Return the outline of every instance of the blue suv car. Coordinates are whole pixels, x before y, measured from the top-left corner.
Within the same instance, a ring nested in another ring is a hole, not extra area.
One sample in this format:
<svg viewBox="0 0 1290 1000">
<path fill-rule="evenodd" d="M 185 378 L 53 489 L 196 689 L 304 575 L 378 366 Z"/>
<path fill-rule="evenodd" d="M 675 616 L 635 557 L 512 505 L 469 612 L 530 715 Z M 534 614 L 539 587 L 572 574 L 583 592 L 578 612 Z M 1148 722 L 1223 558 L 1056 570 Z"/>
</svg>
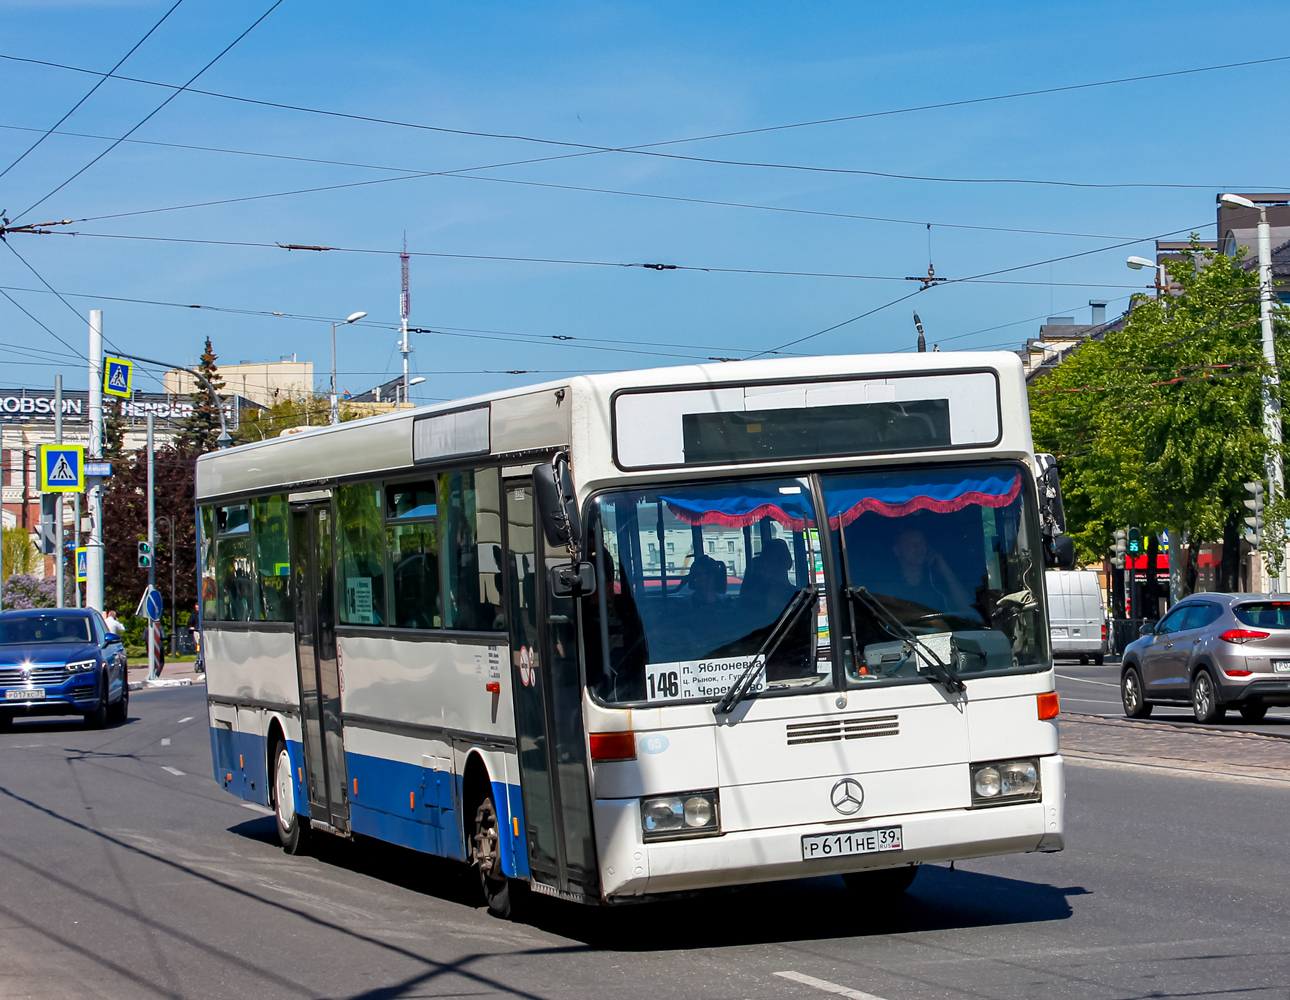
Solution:
<svg viewBox="0 0 1290 1000">
<path fill-rule="evenodd" d="M 127 658 L 121 638 L 108 630 L 97 610 L 88 609 L 39 609 L 0 612 L 0 729 L 11 727 L 14 717 L 80 714 L 91 728 L 102 728 L 110 723 L 125 722 L 128 712 Z"/>
</svg>

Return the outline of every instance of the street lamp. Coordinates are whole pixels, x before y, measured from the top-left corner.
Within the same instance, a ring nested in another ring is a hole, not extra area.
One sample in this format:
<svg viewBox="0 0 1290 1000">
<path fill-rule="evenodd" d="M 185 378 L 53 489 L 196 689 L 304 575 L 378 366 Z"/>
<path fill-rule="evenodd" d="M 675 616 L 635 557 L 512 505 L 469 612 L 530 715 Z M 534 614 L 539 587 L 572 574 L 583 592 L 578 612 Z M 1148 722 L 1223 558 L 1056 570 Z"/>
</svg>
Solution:
<svg viewBox="0 0 1290 1000">
<path fill-rule="evenodd" d="M 1272 388 L 1279 386 L 1276 362 L 1272 312 L 1273 306 L 1271 233 L 1265 207 L 1237 194 L 1225 193 L 1219 196 L 1220 205 L 1231 210 L 1259 211 L 1257 241 L 1260 295 L 1260 311 L 1263 353 L 1270 370 L 1264 380 L 1262 396 L 1264 412 L 1264 429 L 1269 441 L 1267 476 L 1270 485 L 1269 500 L 1275 500 L 1283 491 L 1283 467 L 1280 453 L 1281 435 L 1280 402 Z M 1278 592 L 1287 590 L 1285 564 L 1275 585 Z"/>
<path fill-rule="evenodd" d="M 413 386 L 424 383 L 427 378 L 418 376 L 408 381 L 404 390 L 404 397 L 403 401 L 404 405 L 410 405 L 410 387 Z"/>
<path fill-rule="evenodd" d="M 359 311 L 352 313 L 344 322 L 331 322 L 331 381 L 330 404 L 330 424 L 335 425 L 339 423 L 339 414 L 336 379 L 336 330 L 338 326 L 351 324 L 365 317 L 367 312 Z"/>
<path fill-rule="evenodd" d="M 1131 256 L 1126 259 L 1126 264 L 1130 269 L 1139 270 L 1148 267 L 1152 268 L 1156 274 L 1156 287 L 1158 296 L 1164 288 L 1168 287 L 1165 275 L 1165 265 L 1154 262 L 1146 258 L 1135 256 Z"/>
</svg>

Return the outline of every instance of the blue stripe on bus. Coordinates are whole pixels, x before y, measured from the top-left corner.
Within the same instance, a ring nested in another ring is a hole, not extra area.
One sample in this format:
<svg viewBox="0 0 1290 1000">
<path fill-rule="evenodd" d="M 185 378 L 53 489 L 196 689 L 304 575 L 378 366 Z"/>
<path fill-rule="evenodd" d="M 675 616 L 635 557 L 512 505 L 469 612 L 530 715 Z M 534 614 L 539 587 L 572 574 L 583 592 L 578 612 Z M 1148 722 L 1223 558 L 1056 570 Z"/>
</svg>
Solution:
<svg viewBox="0 0 1290 1000">
<path fill-rule="evenodd" d="M 359 833 L 426 853 L 468 861 L 468 844 L 463 841 L 463 830 L 473 828 L 474 815 L 458 817 L 458 804 L 464 800 L 463 777 L 383 758 L 346 753 L 351 829 Z M 529 878 L 529 869 L 524 840 L 524 819 L 519 786 L 494 781 L 490 782 L 498 820 L 502 869 L 508 876 Z"/>
<path fill-rule="evenodd" d="M 356 832 L 426 853 L 468 861 L 462 830 L 473 827 L 474 816 L 459 817 L 457 804 L 463 801 L 463 777 L 438 772 L 415 765 L 365 755 L 346 753 L 351 828 Z M 214 775 L 218 783 L 235 796 L 269 806 L 266 741 L 263 737 L 217 726 L 210 729 Z M 521 790 L 518 786 L 492 780 L 492 794 L 497 813 L 502 869 L 510 877 L 530 878 Z M 306 787 L 300 779 L 304 765 L 302 743 L 288 740 L 286 744 L 292 765 L 296 807 L 299 815 L 309 817 L 309 801 Z"/>
</svg>

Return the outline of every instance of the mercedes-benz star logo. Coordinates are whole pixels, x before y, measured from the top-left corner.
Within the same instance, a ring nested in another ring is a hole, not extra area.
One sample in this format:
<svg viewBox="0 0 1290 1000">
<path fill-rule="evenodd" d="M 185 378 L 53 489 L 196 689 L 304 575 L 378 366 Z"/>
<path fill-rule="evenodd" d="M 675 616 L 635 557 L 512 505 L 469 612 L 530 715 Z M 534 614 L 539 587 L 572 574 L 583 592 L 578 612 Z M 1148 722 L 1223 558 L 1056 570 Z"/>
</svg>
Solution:
<svg viewBox="0 0 1290 1000">
<path fill-rule="evenodd" d="M 844 778 L 836 783 L 832 788 L 830 798 L 832 805 L 842 815 L 852 815 L 858 812 L 862 807 L 864 796 L 863 788 L 858 781 L 852 778 Z"/>
</svg>

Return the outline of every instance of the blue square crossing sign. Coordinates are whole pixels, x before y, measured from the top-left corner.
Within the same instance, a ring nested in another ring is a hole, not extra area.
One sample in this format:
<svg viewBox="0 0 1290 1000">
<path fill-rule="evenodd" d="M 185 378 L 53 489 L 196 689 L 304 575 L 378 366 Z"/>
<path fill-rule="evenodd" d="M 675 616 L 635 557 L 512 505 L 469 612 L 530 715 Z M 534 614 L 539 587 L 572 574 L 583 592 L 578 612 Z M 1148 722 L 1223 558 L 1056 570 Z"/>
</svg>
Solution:
<svg viewBox="0 0 1290 1000">
<path fill-rule="evenodd" d="M 128 360 L 109 356 L 104 358 L 104 382 L 103 389 L 104 393 L 124 398 L 129 398 L 131 394 L 132 370 L 132 363 Z"/>
<path fill-rule="evenodd" d="M 40 445 L 40 487 L 42 492 L 81 492 L 84 488 L 84 450 L 82 446 L 60 445 Z"/>
</svg>

